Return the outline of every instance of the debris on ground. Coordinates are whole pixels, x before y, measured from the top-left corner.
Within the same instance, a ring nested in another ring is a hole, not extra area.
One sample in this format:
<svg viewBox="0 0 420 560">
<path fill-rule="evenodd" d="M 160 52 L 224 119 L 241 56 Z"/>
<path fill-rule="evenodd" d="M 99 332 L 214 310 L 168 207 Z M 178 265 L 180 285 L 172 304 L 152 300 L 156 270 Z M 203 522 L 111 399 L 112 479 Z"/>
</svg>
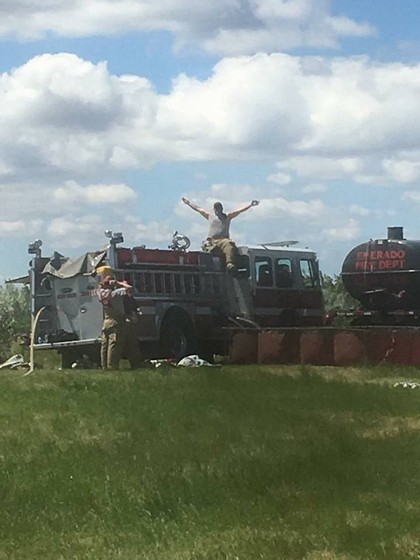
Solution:
<svg viewBox="0 0 420 560">
<path fill-rule="evenodd" d="M 24 359 L 22 355 L 18 354 L 12 356 L 7 360 L 1 364 L 0 365 L 0 369 L 17 369 L 23 367 L 28 367 L 29 363 Z"/>
<path fill-rule="evenodd" d="M 394 388 L 415 389 L 420 388 L 420 384 L 419 383 L 408 381 L 410 382 L 398 382 L 393 385 Z"/>
<path fill-rule="evenodd" d="M 146 365 L 150 365 L 149 364 L 155 368 L 158 368 L 164 366 L 175 366 L 176 364 L 176 360 L 172 359 L 151 359 L 146 361 Z"/>
<path fill-rule="evenodd" d="M 183 358 L 176 364 L 177 366 L 190 367 L 200 367 L 205 366 L 218 367 L 218 365 L 213 364 L 201 358 L 197 355 L 190 355 Z"/>
<path fill-rule="evenodd" d="M 151 359 L 146 362 L 155 368 L 158 368 L 164 366 L 171 366 L 179 367 L 177 366 L 186 367 L 198 367 L 207 366 L 216 367 L 220 367 L 220 364 L 213 364 L 201 358 L 197 355 L 190 355 L 185 357 L 178 361 L 172 358 L 166 359 Z"/>
</svg>

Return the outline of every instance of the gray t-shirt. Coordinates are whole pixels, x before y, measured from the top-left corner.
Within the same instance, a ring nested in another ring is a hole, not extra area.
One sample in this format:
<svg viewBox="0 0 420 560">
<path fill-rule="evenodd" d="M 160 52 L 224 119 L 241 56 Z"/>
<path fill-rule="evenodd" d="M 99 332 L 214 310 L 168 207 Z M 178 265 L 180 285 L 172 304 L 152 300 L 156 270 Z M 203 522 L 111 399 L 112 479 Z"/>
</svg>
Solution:
<svg viewBox="0 0 420 560">
<path fill-rule="evenodd" d="M 210 227 L 209 226 L 208 238 L 219 239 L 230 238 L 229 230 L 231 219 L 225 214 L 220 214 L 222 215 L 209 217 Z"/>
</svg>

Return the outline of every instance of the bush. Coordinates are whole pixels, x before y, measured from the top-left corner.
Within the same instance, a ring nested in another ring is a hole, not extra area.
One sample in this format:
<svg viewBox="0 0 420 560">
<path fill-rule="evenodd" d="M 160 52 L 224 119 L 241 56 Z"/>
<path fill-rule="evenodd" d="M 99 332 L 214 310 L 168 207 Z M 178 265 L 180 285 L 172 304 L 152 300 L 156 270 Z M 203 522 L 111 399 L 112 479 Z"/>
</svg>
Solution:
<svg viewBox="0 0 420 560">
<path fill-rule="evenodd" d="M 322 274 L 323 290 L 326 310 L 345 310 L 359 307 L 359 303 L 349 295 L 344 286 L 341 275 L 330 276 L 326 274 Z"/>
<path fill-rule="evenodd" d="M 30 299 L 30 291 L 28 286 L 18 288 L 9 284 L 4 286 L 0 286 L 0 358 L 2 362 L 11 355 L 14 343 L 19 335 L 29 334 L 31 326 Z"/>
</svg>

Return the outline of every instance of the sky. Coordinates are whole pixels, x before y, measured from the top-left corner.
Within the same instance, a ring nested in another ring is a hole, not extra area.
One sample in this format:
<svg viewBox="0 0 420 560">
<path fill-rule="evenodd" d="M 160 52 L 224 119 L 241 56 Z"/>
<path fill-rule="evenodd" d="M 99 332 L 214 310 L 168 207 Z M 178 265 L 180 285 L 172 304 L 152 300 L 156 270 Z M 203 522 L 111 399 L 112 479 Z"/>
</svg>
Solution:
<svg viewBox="0 0 420 560">
<path fill-rule="evenodd" d="M 371 238 L 384 238 L 389 226 L 403 226 L 406 238 L 420 240 L 420 0 L 158 0 L 0 0 L 0 281 L 27 273 L 29 243 L 42 239 L 44 255 L 77 256 L 106 246 L 105 229 L 123 233 L 126 246 L 144 245 L 153 248 L 167 248 L 175 230 L 191 238 L 191 248 L 199 249 L 209 227 L 204 219 L 181 202 L 183 196 L 209 211 L 216 200 L 222 202 L 226 211 L 234 211 L 257 198 L 261 203 L 233 220 L 230 235 L 240 245 L 295 240 L 317 252 L 323 273 L 339 274 L 343 260 L 352 247 Z"/>
</svg>

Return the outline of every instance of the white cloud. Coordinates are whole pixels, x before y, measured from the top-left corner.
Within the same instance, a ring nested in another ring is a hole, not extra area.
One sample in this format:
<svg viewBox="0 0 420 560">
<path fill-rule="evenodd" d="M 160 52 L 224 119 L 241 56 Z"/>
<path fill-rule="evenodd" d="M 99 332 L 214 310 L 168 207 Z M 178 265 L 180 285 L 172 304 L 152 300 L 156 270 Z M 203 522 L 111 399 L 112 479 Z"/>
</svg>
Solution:
<svg viewBox="0 0 420 560">
<path fill-rule="evenodd" d="M 15 237 L 17 238 L 23 235 L 31 235 L 40 228 L 43 224 L 42 220 L 35 219 L 30 220 L 4 220 L 0 221 L 0 234 L 4 237 L 8 237 L 10 238 Z"/>
<path fill-rule="evenodd" d="M 166 95 L 158 95 L 148 81 L 138 76 L 117 76 L 110 73 L 105 64 L 94 64 L 68 54 L 40 56 L 0 77 L 0 173 L 3 215 L 9 220 L 1 229 L 10 235 L 28 231 L 27 224 L 34 219 L 49 223 L 47 235 L 65 240 L 71 230 L 73 243 L 78 243 L 96 228 L 101 231 L 111 223 L 122 229 L 125 224 L 122 209 L 135 200 L 135 192 L 118 177 L 118 172 L 131 168 L 146 168 L 157 162 L 178 161 L 235 161 L 278 166 L 262 190 L 250 184 L 215 184 L 206 195 L 197 196 L 199 204 L 208 205 L 221 198 L 227 209 L 233 209 L 255 198 L 263 199 L 262 205 L 242 217 L 248 225 L 277 217 L 328 227 L 338 236 L 355 235 L 358 223 L 350 222 L 346 233 L 339 233 L 340 227 L 329 208 L 320 200 L 287 200 L 281 193 L 281 187 L 291 179 L 308 194 L 321 191 L 319 185 L 329 180 L 345 179 L 359 182 L 409 186 L 418 183 L 420 172 L 420 65 L 378 64 L 366 58 L 346 59 L 301 58 L 281 54 L 225 59 L 216 65 L 211 76 L 202 81 L 181 75 L 174 81 L 173 90 Z M 164 220 L 159 227 L 144 223 L 138 233 L 154 239 L 165 238 L 172 228 Z M 95 211 L 101 211 L 101 218 L 95 218 Z"/>
<path fill-rule="evenodd" d="M 285 185 L 293 174 L 319 181 L 348 177 L 360 182 L 409 183 L 419 179 L 420 109 L 420 65 L 375 64 L 365 58 L 331 60 L 293 57 L 281 54 L 225 59 L 216 65 L 212 76 L 203 82 L 181 74 L 174 82 L 172 91 L 167 95 L 158 95 L 147 80 L 136 76 L 117 76 L 110 74 L 105 64 L 96 65 L 69 54 L 39 56 L 11 72 L 0 75 L 0 176 L 17 179 L 44 175 L 53 170 L 67 180 L 71 174 L 87 175 L 114 169 L 149 167 L 159 161 L 206 161 L 225 160 L 278 162 L 278 172 L 270 176 L 270 181 Z"/>
<path fill-rule="evenodd" d="M 306 194 L 315 193 L 319 193 L 326 192 L 328 189 L 326 185 L 318 183 L 314 183 L 306 185 L 302 188 L 302 192 Z"/>
<path fill-rule="evenodd" d="M 420 191 L 416 190 L 413 190 L 409 191 L 405 191 L 402 196 L 402 200 L 407 200 L 415 203 L 416 204 L 420 204 Z"/>
<path fill-rule="evenodd" d="M 253 185 L 234 183 L 226 184 L 228 183 L 218 183 L 210 185 L 210 195 L 207 201 L 211 204 L 215 204 L 213 203 L 221 200 L 228 201 L 228 204 L 233 204 L 237 206 L 239 204 L 245 205 L 257 197 L 256 193 L 261 192 L 260 188 Z"/>
<path fill-rule="evenodd" d="M 304 201 L 296 200 L 288 200 L 281 197 L 271 199 L 266 199 L 262 200 L 260 206 L 255 208 L 255 213 L 264 218 L 280 216 L 284 214 L 290 217 L 295 217 L 313 219 L 317 220 L 326 215 L 327 209 L 324 203 L 319 200 Z"/>
<path fill-rule="evenodd" d="M 361 231 L 360 225 L 355 219 L 351 218 L 344 223 L 344 225 L 324 229 L 324 234 L 330 241 L 353 240 L 357 238 L 360 235 Z"/>
<path fill-rule="evenodd" d="M 355 204 L 351 204 L 349 208 L 349 213 L 351 214 L 360 216 L 365 217 L 370 215 L 372 211 L 365 207 Z"/>
<path fill-rule="evenodd" d="M 275 183 L 281 185 L 286 185 L 290 183 L 292 179 L 290 175 L 285 173 L 279 172 L 278 173 L 272 174 L 267 177 L 267 181 Z"/>
<path fill-rule="evenodd" d="M 26 230 L 26 226 L 24 221 L 8 221 L 2 220 L 4 221 L 0 221 L 0 233 L 4 235 L 14 235 L 21 234 Z"/>
<path fill-rule="evenodd" d="M 54 199 L 61 204 L 76 203 L 84 203 L 97 205 L 106 204 L 112 204 L 112 205 L 129 203 L 137 198 L 137 195 L 133 189 L 123 184 L 112 184 L 106 185 L 102 184 L 90 185 L 83 187 L 70 180 L 65 186 L 55 189 L 53 192 Z"/>
<path fill-rule="evenodd" d="M 105 228 L 100 217 L 97 215 L 80 213 L 77 217 L 73 215 L 69 214 L 60 215 L 49 222 L 44 232 L 45 241 L 52 243 L 55 248 L 75 249 L 83 248 L 86 250 L 106 246 L 106 240 L 102 233 Z"/>
<path fill-rule="evenodd" d="M 329 0 L 243 0 L 239 2 L 232 0 L 213 0 L 209 2 L 192 2 L 188 0 L 161 0 L 157 3 L 146 0 L 74 0 L 14 0 L 2 6 L 2 17 L 0 23 L 0 36 L 24 39 L 38 39 L 51 33 L 59 36 L 76 37 L 105 34 L 122 34 L 127 32 L 160 30 L 172 32 L 178 48 L 188 45 L 196 45 L 211 52 L 225 55 L 250 54 L 260 51 L 272 52 L 297 47 L 336 47 L 340 39 L 347 36 L 368 36 L 375 33 L 372 26 L 343 17 L 331 16 Z"/>
<path fill-rule="evenodd" d="M 104 222 L 104 217 L 98 214 L 86 213 L 81 213 L 77 216 L 72 214 L 63 214 L 51 220 L 43 233 L 43 239 L 56 249 L 65 252 L 71 250 L 94 250 L 106 246 L 108 242 L 104 235 L 104 229 L 110 229 L 123 232 L 125 246 L 137 246 L 145 244 L 150 247 L 156 246 L 166 248 L 172 239 L 173 230 L 170 224 L 163 220 L 161 222 L 153 221 L 143 224 L 138 217 L 126 214 L 108 222 Z"/>
<path fill-rule="evenodd" d="M 130 237 L 138 240 L 140 239 L 142 244 L 145 243 L 149 244 L 154 243 L 162 247 L 162 243 L 165 249 L 165 243 L 170 243 L 173 235 L 173 230 L 168 223 L 155 221 L 153 221 L 146 224 L 142 223 L 137 223 L 134 227 L 126 229 L 126 237 Z"/>
<path fill-rule="evenodd" d="M 289 157 L 285 157 L 282 162 L 277 165 L 281 168 L 288 169 L 293 169 L 298 177 L 306 178 L 309 177 L 315 177 L 326 180 L 330 180 L 348 176 L 353 177 L 360 173 L 363 169 L 364 161 L 362 157 L 338 157 L 331 151 L 328 156 L 323 154 L 315 155 L 300 155 Z"/>
<path fill-rule="evenodd" d="M 411 183 L 418 180 L 420 176 L 420 161 L 411 161 L 402 159 L 400 160 L 390 159 L 392 160 L 385 160 L 383 164 L 384 168 L 393 179 L 398 182 L 405 183 Z"/>
<path fill-rule="evenodd" d="M 87 172 L 103 165 L 118 167 L 123 161 L 125 165 L 134 162 L 138 165 L 148 165 L 147 148 L 137 150 L 145 144 L 141 138 L 135 143 L 130 140 L 127 150 L 126 131 L 131 132 L 133 127 L 148 128 L 153 121 L 155 97 L 147 80 L 133 76 L 112 77 L 103 63 L 95 65 L 70 54 L 42 55 L 32 59 L 9 74 L 5 73 L 0 76 L 0 170 L 5 167 L 8 176 L 14 171 L 29 167 L 32 176 L 35 167 L 38 173 L 46 169 L 66 171 Z"/>
</svg>

